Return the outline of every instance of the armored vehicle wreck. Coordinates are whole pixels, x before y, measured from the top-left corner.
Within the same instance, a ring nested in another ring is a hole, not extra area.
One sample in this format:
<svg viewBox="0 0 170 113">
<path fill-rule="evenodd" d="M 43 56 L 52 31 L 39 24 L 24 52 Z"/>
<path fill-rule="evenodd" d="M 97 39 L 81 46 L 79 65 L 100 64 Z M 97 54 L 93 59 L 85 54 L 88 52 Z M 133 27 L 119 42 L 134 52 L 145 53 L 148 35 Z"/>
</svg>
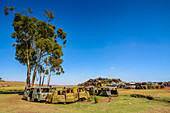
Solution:
<svg viewBox="0 0 170 113">
<path fill-rule="evenodd" d="M 34 87 L 30 87 L 26 89 L 25 90 L 23 96 L 22 100 L 23 99 L 30 101 L 46 101 L 47 97 L 47 95 L 51 93 L 52 95 L 52 88 L 50 87 L 41 86 L 38 86 Z"/>
</svg>

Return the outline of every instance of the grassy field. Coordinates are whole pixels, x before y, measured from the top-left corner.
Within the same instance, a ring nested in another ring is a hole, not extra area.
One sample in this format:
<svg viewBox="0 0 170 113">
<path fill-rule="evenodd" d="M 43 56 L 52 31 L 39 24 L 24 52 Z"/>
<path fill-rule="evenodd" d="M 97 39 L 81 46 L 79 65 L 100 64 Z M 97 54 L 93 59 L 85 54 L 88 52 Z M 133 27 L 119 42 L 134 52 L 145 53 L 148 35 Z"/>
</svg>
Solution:
<svg viewBox="0 0 170 113">
<path fill-rule="evenodd" d="M 23 91 L 25 87 L 23 86 L 13 86 L 9 87 L 0 87 L 0 93 L 5 93 L 12 92 Z"/>
<path fill-rule="evenodd" d="M 64 113 L 62 112 L 71 113 L 130 113 L 134 112 L 149 113 L 160 113 L 160 112 L 164 113 L 168 113 L 170 110 L 170 104 L 168 103 L 161 102 L 157 101 L 153 101 L 141 98 L 135 98 L 127 96 L 120 96 L 113 101 L 105 103 L 98 103 L 98 104 L 79 102 L 65 105 L 61 104 L 48 104 L 44 103 L 28 102 L 24 100 L 21 100 L 22 95 L 12 94 L 1 94 L 0 97 L 0 111 L 1 113 L 16 112 L 56 112 Z"/>
<path fill-rule="evenodd" d="M 149 95 L 153 97 L 157 100 L 164 101 L 170 101 L 170 88 L 165 88 L 167 89 L 134 89 L 136 90 L 132 89 L 119 89 L 119 95 L 128 95 L 129 96 L 131 94 L 136 94 Z"/>
<path fill-rule="evenodd" d="M 31 113 L 29 112 L 35 113 L 42 112 L 46 113 L 53 112 L 57 112 L 64 113 L 62 112 L 71 113 L 134 113 L 163 113 L 169 113 L 170 109 L 170 103 L 162 101 L 149 100 L 145 98 L 137 98 L 131 97 L 128 95 L 133 94 L 137 94 L 150 95 L 154 97 L 161 98 L 165 98 L 170 99 L 170 89 L 166 89 L 142 90 L 133 90 L 119 89 L 119 96 L 117 97 L 113 97 L 111 101 L 112 102 L 108 102 L 108 98 L 106 97 L 102 97 L 98 96 L 99 100 L 99 103 L 95 104 L 93 103 L 95 102 L 79 102 L 67 104 L 66 105 L 62 104 L 51 104 L 35 102 L 30 102 L 23 100 L 21 100 L 22 96 L 23 95 L 13 94 L 0 94 L 0 113 L 5 113 L 14 112 L 19 113 L 17 112 L 22 112 Z M 21 90 L 25 88 L 22 86 L 14 86 L 12 87 L 1 87 L 0 89 L 1 93 L 3 90 L 4 92 L 14 90 Z"/>
</svg>

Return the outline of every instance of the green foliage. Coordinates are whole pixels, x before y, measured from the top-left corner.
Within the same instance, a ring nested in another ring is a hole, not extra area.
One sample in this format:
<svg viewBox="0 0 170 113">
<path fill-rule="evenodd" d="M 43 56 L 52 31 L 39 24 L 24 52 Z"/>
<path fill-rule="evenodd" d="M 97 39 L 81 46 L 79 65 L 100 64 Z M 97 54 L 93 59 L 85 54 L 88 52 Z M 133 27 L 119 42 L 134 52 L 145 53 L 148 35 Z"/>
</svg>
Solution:
<svg viewBox="0 0 170 113">
<path fill-rule="evenodd" d="M 44 13 L 44 15 L 46 18 L 46 20 L 51 21 L 56 17 L 54 15 L 53 12 L 49 12 L 47 9 Z"/>
<path fill-rule="evenodd" d="M 4 10 L 5 15 L 7 16 L 9 13 L 9 11 L 12 11 L 16 8 L 12 7 L 5 7 Z"/>
<path fill-rule="evenodd" d="M 101 96 L 105 95 L 105 93 L 103 91 L 98 95 Z"/>
<path fill-rule="evenodd" d="M 95 95 L 94 100 L 95 101 L 93 102 L 98 103 L 98 99 Z"/>
<path fill-rule="evenodd" d="M 61 58 L 63 55 L 62 47 L 65 46 L 66 42 L 65 37 L 66 39 L 67 33 L 64 32 L 62 28 L 59 28 L 55 33 L 56 27 L 57 26 L 49 24 L 48 22 L 52 21 L 55 17 L 53 13 L 47 10 L 44 13 L 45 18 L 46 16 L 46 21 L 39 20 L 35 17 L 29 15 L 33 13 L 32 12 L 29 7 L 28 9 L 14 14 L 14 18 L 12 26 L 14 27 L 14 31 L 11 36 L 16 42 L 12 45 L 16 48 L 15 59 L 17 60 L 22 64 L 27 66 L 27 79 L 30 79 L 31 73 L 33 70 L 34 74 L 33 72 L 32 84 L 34 84 L 34 81 L 38 70 L 40 74 L 41 73 L 48 74 L 53 73 L 58 75 L 64 72 L 62 67 L 61 64 L 63 61 Z M 4 10 L 5 15 L 9 15 L 9 11 L 12 11 L 16 8 L 10 7 L 5 7 Z M 57 38 L 59 38 L 63 40 L 63 45 L 59 45 L 58 41 L 57 43 Z M 42 59 L 42 62 L 39 61 Z"/>
</svg>

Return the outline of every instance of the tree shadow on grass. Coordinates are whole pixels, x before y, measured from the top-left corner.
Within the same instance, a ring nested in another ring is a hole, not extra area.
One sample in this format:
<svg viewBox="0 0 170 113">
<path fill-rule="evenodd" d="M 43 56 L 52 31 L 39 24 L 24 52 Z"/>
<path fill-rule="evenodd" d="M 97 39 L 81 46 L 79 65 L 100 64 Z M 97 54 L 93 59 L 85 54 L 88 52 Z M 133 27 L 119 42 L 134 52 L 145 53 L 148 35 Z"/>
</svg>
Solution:
<svg viewBox="0 0 170 113">
<path fill-rule="evenodd" d="M 0 91 L 0 94 L 14 94 L 23 95 L 24 91 L 17 91 L 13 90 L 15 91 L 8 91 L 10 92 L 6 91 Z"/>
</svg>

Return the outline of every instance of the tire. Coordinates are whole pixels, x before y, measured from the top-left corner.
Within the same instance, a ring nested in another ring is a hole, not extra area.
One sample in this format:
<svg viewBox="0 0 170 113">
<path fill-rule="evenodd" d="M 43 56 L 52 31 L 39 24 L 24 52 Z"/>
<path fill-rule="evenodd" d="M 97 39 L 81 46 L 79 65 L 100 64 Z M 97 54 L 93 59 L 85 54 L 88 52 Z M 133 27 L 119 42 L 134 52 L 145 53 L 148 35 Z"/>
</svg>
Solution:
<svg viewBox="0 0 170 113">
<path fill-rule="evenodd" d="M 27 97 L 27 101 L 29 101 L 30 103 L 31 99 L 30 97 L 29 97 Z"/>
<path fill-rule="evenodd" d="M 38 100 L 39 99 L 34 99 L 34 102 L 37 102 Z"/>
<path fill-rule="evenodd" d="M 39 97 L 38 100 L 39 103 L 41 101 Z"/>
<path fill-rule="evenodd" d="M 32 97 L 31 102 L 35 102 L 35 99 L 33 98 Z"/>
</svg>

